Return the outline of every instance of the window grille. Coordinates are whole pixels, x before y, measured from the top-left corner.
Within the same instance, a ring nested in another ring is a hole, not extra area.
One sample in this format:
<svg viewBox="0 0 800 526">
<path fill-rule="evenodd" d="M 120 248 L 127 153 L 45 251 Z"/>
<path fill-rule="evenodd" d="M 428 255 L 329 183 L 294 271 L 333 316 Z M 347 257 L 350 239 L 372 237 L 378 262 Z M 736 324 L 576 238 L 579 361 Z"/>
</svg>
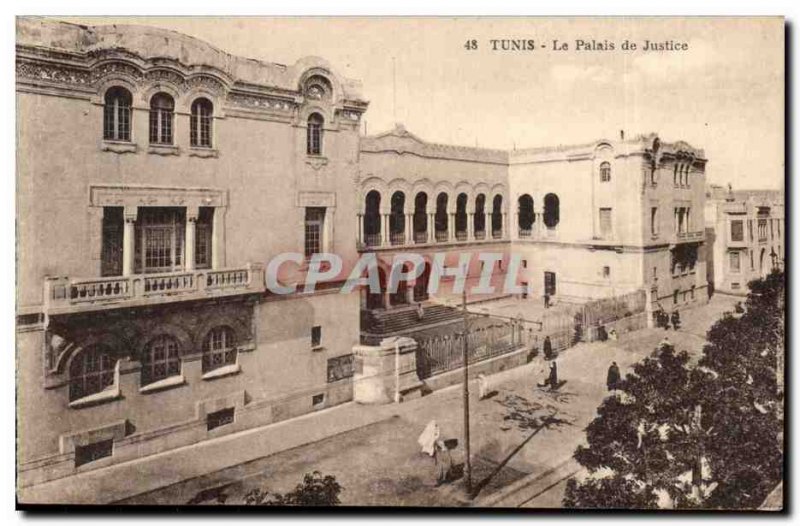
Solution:
<svg viewBox="0 0 800 526">
<path fill-rule="evenodd" d="M 309 117 L 307 125 L 307 153 L 310 155 L 321 155 L 322 149 L 323 118 L 318 114 L 314 113 Z"/>
<path fill-rule="evenodd" d="M 322 240 L 325 212 L 325 208 L 317 207 L 307 207 L 305 213 L 305 237 L 304 248 L 306 258 L 310 257 L 314 254 L 322 252 Z"/>
<path fill-rule="evenodd" d="M 75 450 L 75 467 L 77 467 L 112 455 L 113 451 L 113 439 L 108 439 L 85 445 L 84 446 L 76 445 Z"/>
<path fill-rule="evenodd" d="M 158 93 L 152 97 L 151 101 L 150 118 L 150 143 L 170 145 L 173 143 L 173 127 L 174 101 L 172 97 L 164 93 Z"/>
<path fill-rule="evenodd" d="M 213 104 L 207 99 L 203 98 L 199 98 L 193 102 L 191 109 L 190 130 L 190 142 L 192 147 L 212 147 Z"/>
<path fill-rule="evenodd" d="M 221 326 L 211 330 L 207 337 L 204 345 L 202 363 L 202 371 L 205 373 L 224 366 L 236 364 L 237 354 L 233 331 L 228 327 Z"/>
<path fill-rule="evenodd" d="M 610 182 L 611 178 L 611 168 L 610 163 L 606 162 L 602 162 L 600 166 L 600 178 L 601 182 Z"/>
<path fill-rule="evenodd" d="M 102 391 L 113 385 L 115 380 L 115 371 L 116 361 L 105 348 L 94 346 L 83 351 L 73 359 L 70 365 L 70 400 L 76 400 Z"/>
<path fill-rule="evenodd" d="M 181 269 L 183 265 L 184 242 L 185 232 L 185 209 L 174 207 L 139 207 L 139 221 L 137 221 L 136 251 L 137 267 L 138 271 L 147 273 L 160 272 L 170 272 Z"/>
<path fill-rule="evenodd" d="M 104 114 L 104 140 L 131 141 L 131 117 L 132 97 L 129 91 L 120 87 L 115 87 L 108 90 L 105 95 Z"/>
<path fill-rule="evenodd" d="M 142 358 L 141 383 L 142 386 L 150 384 L 169 377 L 181 374 L 181 363 L 178 343 L 173 337 L 166 335 L 161 335 L 152 340 L 145 349 Z"/>
</svg>

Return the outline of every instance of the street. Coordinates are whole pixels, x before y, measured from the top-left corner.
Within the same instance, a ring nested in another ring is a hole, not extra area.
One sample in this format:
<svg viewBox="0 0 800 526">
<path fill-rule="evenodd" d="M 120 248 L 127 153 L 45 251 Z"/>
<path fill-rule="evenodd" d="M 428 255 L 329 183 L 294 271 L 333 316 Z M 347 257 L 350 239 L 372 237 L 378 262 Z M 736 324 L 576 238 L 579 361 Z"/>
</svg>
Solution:
<svg viewBox="0 0 800 526">
<path fill-rule="evenodd" d="M 443 438 L 457 438 L 460 444 L 452 453 L 457 472 L 463 465 L 462 428 L 462 394 L 460 386 L 453 386 L 418 399 L 388 407 L 361 406 L 363 412 L 388 411 L 384 419 L 334 436 L 129 498 L 120 502 L 126 504 L 183 504 L 188 502 L 242 504 L 248 491 L 259 488 L 281 493 L 289 491 L 302 480 L 304 474 L 316 470 L 335 477 L 343 489 L 339 497 L 343 505 L 394 506 L 463 506 L 473 504 L 464 495 L 461 480 L 436 487 L 433 459 L 420 452 L 416 439 L 429 421 L 435 418 L 441 429 Z M 605 382 L 607 369 L 612 361 L 617 361 L 623 375 L 630 370 L 630 366 L 652 352 L 665 333 L 680 351 L 685 349 L 695 356 L 700 354 L 705 339 L 699 337 L 724 310 L 731 310 L 735 299 L 716 296 L 710 304 L 692 310 L 684 321 L 685 331 L 648 329 L 620 335 L 619 341 L 581 343 L 562 353 L 558 359 L 559 377 L 567 383 L 555 392 L 534 386 L 546 376 L 547 364 L 540 355 L 527 365 L 500 373 L 493 378 L 495 392 L 482 401 L 478 399 L 476 381 L 471 383 L 470 390 L 473 487 L 478 492 L 475 503 L 496 495 L 510 484 L 555 468 L 569 460 L 576 446 L 583 440 L 584 428 L 594 418 L 597 407 L 607 393 Z M 526 502 L 524 506 L 545 507 L 559 506 L 565 482 L 556 480 L 547 491 Z"/>
</svg>

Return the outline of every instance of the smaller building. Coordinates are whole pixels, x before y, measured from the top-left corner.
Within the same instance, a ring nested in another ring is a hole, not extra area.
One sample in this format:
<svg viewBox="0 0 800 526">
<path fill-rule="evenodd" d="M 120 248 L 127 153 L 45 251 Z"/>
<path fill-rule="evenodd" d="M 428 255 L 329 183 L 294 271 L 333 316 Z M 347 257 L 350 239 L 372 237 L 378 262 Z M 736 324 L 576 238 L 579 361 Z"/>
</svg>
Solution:
<svg viewBox="0 0 800 526">
<path fill-rule="evenodd" d="M 705 214 L 707 246 L 709 263 L 707 267 L 708 280 L 717 292 L 746 295 L 748 282 L 768 275 L 774 269 L 782 269 L 784 264 L 784 199 L 782 191 L 762 190 L 733 190 L 730 184 L 727 188 L 711 184 L 707 189 Z"/>
</svg>

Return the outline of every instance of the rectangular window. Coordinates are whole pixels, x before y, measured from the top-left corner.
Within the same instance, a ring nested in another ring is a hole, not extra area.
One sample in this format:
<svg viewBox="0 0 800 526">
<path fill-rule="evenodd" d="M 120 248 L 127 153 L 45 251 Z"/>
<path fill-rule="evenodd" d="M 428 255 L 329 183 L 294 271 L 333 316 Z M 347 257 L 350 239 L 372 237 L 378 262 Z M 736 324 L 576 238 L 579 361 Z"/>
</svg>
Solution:
<svg viewBox="0 0 800 526">
<path fill-rule="evenodd" d="M 324 207 L 307 207 L 305 210 L 305 237 L 304 248 L 306 258 L 310 257 L 314 254 L 322 252 L 322 240 L 325 214 L 326 210 Z"/>
<path fill-rule="evenodd" d="M 679 290 L 677 289 L 675 289 L 673 293 L 673 304 L 676 305 L 678 304 L 679 296 Z"/>
<path fill-rule="evenodd" d="M 650 220 L 651 230 L 651 234 L 654 236 L 658 235 L 658 226 L 657 207 L 651 207 Z"/>
<path fill-rule="evenodd" d="M 211 430 L 224 425 L 230 424 L 234 422 L 235 408 L 231 407 L 207 414 L 207 430 Z"/>
<path fill-rule="evenodd" d="M 545 294 L 552 296 L 556 295 L 556 273 L 547 271 L 544 274 L 544 282 Z"/>
<path fill-rule="evenodd" d="M 604 238 L 610 237 L 612 233 L 612 208 L 600 208 L 599 213 L 600 234 Z"/>
<path fill-rule="evenodd" d="M 731 241 L 736 242 L 740 242 L 744 241 L 743 220 L 732 220 L 730 223 Z"/>
<path fill-rule="evenodd" d="M 749 250 L 750 268 L 752 270 L 754 270 L 754 261 L 753 250 L 751 249 Z"/>
<path fill-rule="evenodd" d="M 317 394 L 312 396 L 312 405 L 314 406 L 318 406 L 323 404 L 324 402 L 324 394 Z"/>
<path fill-rule="evenodd" d="M 312 347 L 317 347 L 321 346 L 321 339 L 322 335 L 321 326 L 313 326 L 311 332 Z"/>
<path fill-rule="evenodd" d="M 739 252 L 731 252 L 729 255 L 729 261 L 730 271 L 736 273 L 740 272 L 740 256 Z"/>
<path fill-rule="evenodd" d="M 195 244 L 195 268 L 200 269 L 207 269 L 211 268 L 212 236 L 214 207 L 200 207 L 198 218 L 196 223 Z"/>
<path fill-rule="evenodd" d="M 767 240 L 767 219 L 758 219 L 758 238 L 759 242 Z"/>
<path fill-rule="evenodd" d="M 103 458 L 112 456 L 113 450 L 113 439 L 109 439 L 82 446 L 75 446 L 75 468 L 94 461 Z"/>
<path fill-rule="evenodd" d="M 528 265 L 527 259 L 523 259 L 522 262 L 522 267 L 526 269 L 527 269 L 527 263 Z"/>
<path fill-rule="evenodd" d="M 185 208 L 171 207 L 140 207 L 138 220 L 136 224 L 135 255 L 137 272 L 151 273 L 179 271 L 183 266 L 183 260 L 186 217 Z"/>
<path fill-rule="evenodd" d="M 122 269 L 123 247 L 122 243 L 123 235 L 123 207 L 104 207 L 103 212 L 102 235 L 101 264 L 101 276 L 118 276 L 122 275 Z"/>
<path fill-rule="evenodd" d="M 353 354 L 349 354 L 329 359 L 327 363 L 327 379 L 328 383 L 335 382 L 343 379 L 352 377 L 354 373 L 354 368 L 355 362 Z"/>
<path fill-rule="evenodd" d="M 608 266 L 604 266 L 602 270 L 602 274 L 604 278 L 609 278 L 610 276 L 610 267 Z"/>
</svg>

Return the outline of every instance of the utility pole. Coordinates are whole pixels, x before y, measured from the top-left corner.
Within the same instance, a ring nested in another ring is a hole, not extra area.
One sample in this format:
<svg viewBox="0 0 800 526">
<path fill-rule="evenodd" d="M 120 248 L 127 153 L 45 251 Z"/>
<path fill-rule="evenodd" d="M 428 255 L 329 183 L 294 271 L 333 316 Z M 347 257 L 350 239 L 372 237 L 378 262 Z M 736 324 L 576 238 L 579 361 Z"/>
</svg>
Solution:
<svg viewBox="0 0 800 526">
<path fill-rule="evenodd" d="M 465 454 L 464 475 L 466 482 L 466 489 L 468 497 L 472 499 L 471 461 L 470 442 L 469 403 L 469 398 L 468 351 L 469 315 L 466 304 L 466 288 L 462 293 L 462 303 L 464 324 L 463 335 L 463 398 L 464 416 L 463 420 L 464 428 L 463 434 L 464 438 Z"/>
</svg>

